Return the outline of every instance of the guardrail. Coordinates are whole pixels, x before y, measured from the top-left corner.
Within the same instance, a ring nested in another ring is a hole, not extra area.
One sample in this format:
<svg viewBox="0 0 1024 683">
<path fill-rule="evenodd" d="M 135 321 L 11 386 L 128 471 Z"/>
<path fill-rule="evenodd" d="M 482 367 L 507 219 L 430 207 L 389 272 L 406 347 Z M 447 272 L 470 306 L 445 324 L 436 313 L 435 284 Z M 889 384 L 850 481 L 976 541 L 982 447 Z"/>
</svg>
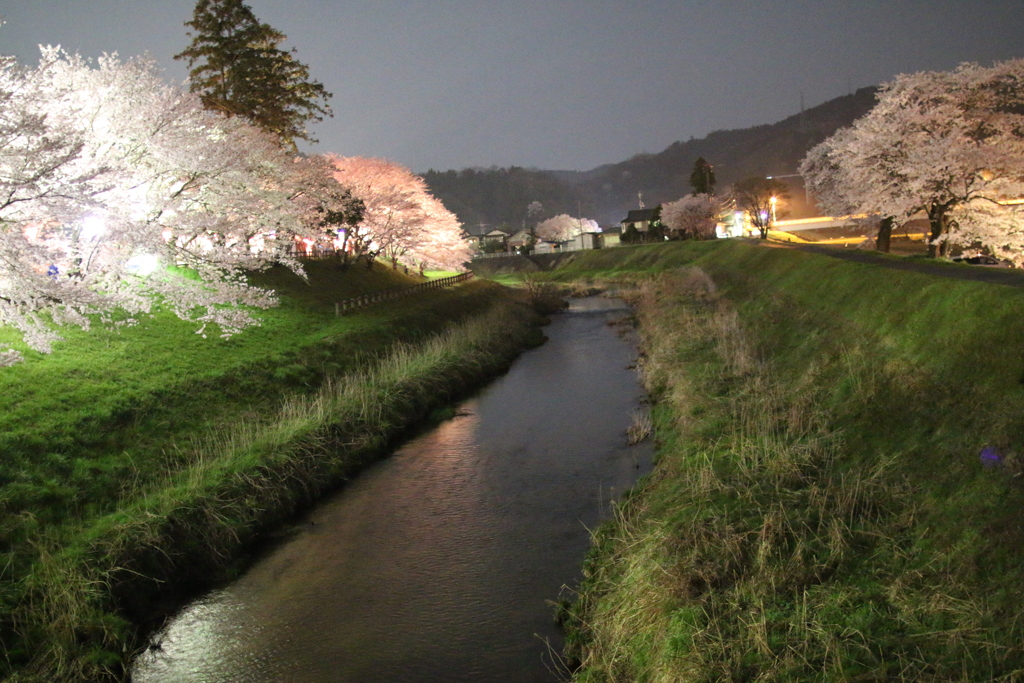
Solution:
<svg viewBox="0 0 1024 683">
<path fill-rule="evenodd" d="M 495 253 L 477 253 L 472 256 L 472 260 L 502 258 L 521 256 L 518 252 L 514 253 L 504 252 L 497 252 Z"/>
<path fill-rule="evenodd" d="M 421 292 L 445 288 L 469 280 L 475 275 L 471 272 L 466 272 L 458 275 L 434 280 L 405 287 L 382 291 L 357 297 L 351 297 L 335 304 L 335 312 L 336 316 L 376 303 L 393 300 Z"/>
</svg>

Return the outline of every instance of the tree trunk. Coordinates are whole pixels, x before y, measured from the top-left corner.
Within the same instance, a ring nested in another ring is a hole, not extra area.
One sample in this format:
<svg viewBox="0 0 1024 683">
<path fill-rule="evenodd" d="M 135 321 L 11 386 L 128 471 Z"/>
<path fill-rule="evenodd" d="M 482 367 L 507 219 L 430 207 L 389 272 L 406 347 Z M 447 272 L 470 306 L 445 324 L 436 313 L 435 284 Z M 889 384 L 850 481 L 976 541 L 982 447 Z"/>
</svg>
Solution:
<svg viewBox="0 0 1024 683">
<path fill-rule="evenodd" d="M 945 256 L 948 251 L 948 244 L 945 240 L 940 243 L 938 240 L 947 232 L 948 222 L 947 209 L 949 208 L 945 205 L 934 205 L 927 210 L 930 226 L 930 232 L 928 250 L 928 257 L 934 258 Z"/>
<path fill-rule="evenodd" d="M 886 253 L 890 252 L 891 235 L 895 221 L 894 217 L 889 216 L 881 219 L 876 240 L 876 250 Z"/>
</svg>

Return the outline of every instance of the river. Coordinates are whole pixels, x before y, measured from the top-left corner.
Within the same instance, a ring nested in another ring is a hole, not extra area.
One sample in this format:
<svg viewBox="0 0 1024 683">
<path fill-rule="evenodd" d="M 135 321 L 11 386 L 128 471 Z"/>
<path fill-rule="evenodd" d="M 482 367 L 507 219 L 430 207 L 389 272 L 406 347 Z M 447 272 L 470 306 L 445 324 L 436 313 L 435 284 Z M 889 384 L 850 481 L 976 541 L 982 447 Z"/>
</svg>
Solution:
<svg viewBox="0 0 1024 683">
<path fill-rule="evenodd" d="M 561 639 L 552 604 L 578 581 L 591 530 L 608 512 L 610 502 L 649 468 L 652 445 L 628 446 L 626 431 L 644 396 L 633 366 L 636 350 L 617 322 L 629 313 L 618 300 L 593 297 L 575 301 L 545 329 L 549 342 L 520 356 L 508 373 L 459 406 L 455 417 L 405 444 L 392 457 L 375 464 L 301 520 L 239 579 L 184 608 L 153 640 L 160 645 L 137 658 L 132 675 L 136 683 L 192 682 L 401 683 L 556 682 Z"/>
</svg>

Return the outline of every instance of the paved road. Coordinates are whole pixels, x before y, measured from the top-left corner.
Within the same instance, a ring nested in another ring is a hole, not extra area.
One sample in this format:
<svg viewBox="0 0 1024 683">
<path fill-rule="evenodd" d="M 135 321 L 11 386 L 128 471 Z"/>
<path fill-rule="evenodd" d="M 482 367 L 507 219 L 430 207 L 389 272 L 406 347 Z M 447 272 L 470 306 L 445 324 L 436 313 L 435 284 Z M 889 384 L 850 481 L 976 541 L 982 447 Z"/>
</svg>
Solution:
<svg viewBox="0 0 1024 683">
<path fill-rule="evenodd" d="M 1014 287 L 1024 288 L 1024 270 L 981 266 L 943 262 L 929 262 L 914 258 L 887 257 L 873 251 L 813 245 L 798 245 L 779 243 L 765 243 L 758 240 L 765 246 L 791 248 L 851 261 L 871 264 L 892 269 L 912 271 L 956 279 L 977 281 Z"/>
</svg>

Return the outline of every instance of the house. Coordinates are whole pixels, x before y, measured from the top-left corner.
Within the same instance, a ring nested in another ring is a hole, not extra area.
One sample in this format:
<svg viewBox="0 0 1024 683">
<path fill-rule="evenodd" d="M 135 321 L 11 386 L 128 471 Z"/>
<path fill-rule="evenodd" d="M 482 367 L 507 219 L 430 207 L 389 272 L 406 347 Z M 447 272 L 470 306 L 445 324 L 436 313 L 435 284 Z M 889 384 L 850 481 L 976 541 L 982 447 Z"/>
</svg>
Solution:
<svg viewBox="0 0 1024 683">
<path fill-rule="evenodd" d="M 655 214 L 658 209 L 656 206 L 655 208 L 630 210 L 625 218 L 621 223 L 622 232 L 626 232 L 631 227 L 637 231 L 645 234 L 650 228 L 651 224 L 654 220 Z"/>
<path fill-rule="evenodd" d="M 501 230 L 496 229 L 488 232 L 482 236 L 481 243 L 481 249 L 485 251 L 504 251 L 509 234 Z"/>
<path fill-rule="evenodd" d="M 483 237 L 488 230 L 488 226 L 482 223 L 475 226 L 463 226 L 463 234 L 472 247 L 474 251 L 480 251 L 482 248 L 482 243 Z"/>
<path fill-rule="evenodd" d="M 619 246 L 621 242 L 621 238 L 622 228 L 620 224 L 615 226 L 609 226 L 602 228 L 602 247 L 612 247 Z"/>
<path fill-rule="evenodd" d="M 522 248 L 527 247 L 533 242 L 532 237 L 529 231 L 524 229 L 511 236 L 506 242 L 506 249 L 510 252 L 519 252 Z"/>
<path fill-rule="evenodd" d="M 474 226 L 466 226 L 462 229 L 464 234 L 476 252 L 484 252 L 491 253 L 505 250 L 505 243 L 509 236 L 509 233 L 496 229 L 492 229 L 486 224 L 482 223 Z"/>
<path fill-rule="evenodd" d="M 542 240 L 538 240 L 534 246 L 534 254 L 542 254 L 557 253 L 561 251 L 559 243 L 546 241 Z"/>
<path fill-rule="evenodd" d="M 599 249 L 604 246 L 603 232 L 584 232 L 563 243 L 563 250 L 586 250 Z"/>
</svg>

